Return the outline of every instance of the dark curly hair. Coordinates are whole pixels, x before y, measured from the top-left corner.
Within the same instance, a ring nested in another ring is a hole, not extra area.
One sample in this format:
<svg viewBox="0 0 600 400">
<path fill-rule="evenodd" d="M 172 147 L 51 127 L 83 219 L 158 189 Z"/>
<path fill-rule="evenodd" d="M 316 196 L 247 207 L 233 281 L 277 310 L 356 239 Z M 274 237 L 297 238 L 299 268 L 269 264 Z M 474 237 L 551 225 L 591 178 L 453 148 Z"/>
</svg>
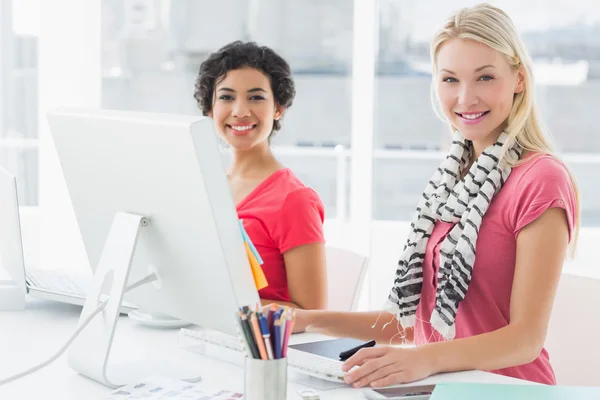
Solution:
<svg viewBox="0 0 600 400">
<path fill-rule="evenodd" d="M 204 116 L 208 115 L 212 109 L 214 92 L 216 84 L 225 78 L 228 71 L 249 67 L 261 71 L 269 78 L 275 101 L 279 105 L 286 109 L 291 106 L 295 95 L 295 86 L 291 74 L 291 70 L 287 62 L 270 48 L 265 46 L 260 46 L 253 42 L 236 41 L 226 45 L 209 56 L 200 66 L 199 73 L 195 83 L 194 97 Z M 272 133 L 281 129 L 280 121 L 274 120 Z"/>
</svg>

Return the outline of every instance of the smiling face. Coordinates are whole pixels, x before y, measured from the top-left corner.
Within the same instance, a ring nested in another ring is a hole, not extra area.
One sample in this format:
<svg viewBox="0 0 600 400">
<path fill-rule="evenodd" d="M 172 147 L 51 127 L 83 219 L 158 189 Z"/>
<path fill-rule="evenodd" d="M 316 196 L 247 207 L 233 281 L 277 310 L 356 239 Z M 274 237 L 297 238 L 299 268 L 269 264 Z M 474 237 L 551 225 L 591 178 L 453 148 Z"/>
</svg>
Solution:
<svg viewBox="0 0 600 400">
<path fill-rule="evenodd" d="M 504 55 L 488 46 L 472 40 L 451 39 L 441 45 L 436 56 L 436 88 L 439 101 L 444 113 L 452 125 L 468 140 L 485 143 L 486 147 L 494 143 L 503 130 L 513 104 L 514 94 L 524 90 L 524 76 L 519 69 L 515 70 L 507 62 Z"/>
<path fill-rule="evenodd" d="M 273 129 L 273 121 L 281 118 L 284 109 L 275 102 L 269 79 L 264 73 L 252 68 L 244 68 L 227 72 L 225 78 L 218 82 L 215 88 L 213 107 L 209 114 L 213 118 L 216 130 L 224 141 L 228 143 L 232 148 L 240 150 L 249 150 L 258 145 L 268 145 L 268 139 Z"/>
</svg>

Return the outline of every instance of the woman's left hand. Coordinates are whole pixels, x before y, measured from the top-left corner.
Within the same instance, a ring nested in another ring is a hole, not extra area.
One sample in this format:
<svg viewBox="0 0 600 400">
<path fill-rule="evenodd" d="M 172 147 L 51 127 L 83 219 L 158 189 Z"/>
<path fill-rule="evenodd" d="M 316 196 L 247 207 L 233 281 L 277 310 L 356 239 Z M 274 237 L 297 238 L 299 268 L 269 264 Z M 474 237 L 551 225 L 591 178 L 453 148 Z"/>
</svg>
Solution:
<svg viewBox="0 0 600 400">
<path fill-rule="evenodd" d="M 345 382 L 356 388 L 368 386 L 375 387 L 380 387 L 411 382 L 423 379 L 435 373 L 431 357 L 425 352 L 423 347 L 403 348 L 387 346 L 370 348 L 363 348 L 345 362 L 342 367 L 343 372 L 349 371 L 354 367 L 358 367 L 346 375 Z"/>
</svg>

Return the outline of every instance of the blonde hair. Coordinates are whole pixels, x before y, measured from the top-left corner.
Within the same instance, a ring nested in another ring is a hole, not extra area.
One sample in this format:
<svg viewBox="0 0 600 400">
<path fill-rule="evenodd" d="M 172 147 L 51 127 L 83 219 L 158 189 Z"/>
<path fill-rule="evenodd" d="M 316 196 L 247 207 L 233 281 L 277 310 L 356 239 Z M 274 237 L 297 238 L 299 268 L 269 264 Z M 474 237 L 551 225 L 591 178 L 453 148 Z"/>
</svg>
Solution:
<svg viewBox="0 0 600 400">
<path fill-rule="evenodd" d="M 436 89 L 436 80 L 437 70 L 436 55 L 442 44 L 451 39 L 455 38 L 474 41 L 485 45 L 503 54 L 509 65 L 516 70 L 522 68 L 525 80 L 525 86 L 523 91 L 514 95 L 512 108 L 509 114 L 505 131 L 509 138 L 503 149 L 501 161 L 511 167 L 518 165 L 520 161 L 512 158 L 508 152 L 515 142 L 527 151 L 551 155 L 557 158 L 554 145 L 550 137 L 542 129 L 534 99 L 534 86 L 532 70 L 532 61 L 509 16 L 500 9 L 485 3 L 470 7 L 462 8 L 449 18 L 442 28 L 435 35 L 431 44 L 430 52 L 433 69 L 431 92 L 434 109 L 438 115 L 450 125 L 452 129 L 456 129 L 443 115 Z M 571 255 L 574 255 L 580 224 L 580 196 L 574 175 L 568 170 L 574 187 L 576 204 L 575 229 L 571 246 Z"/>
</svg>

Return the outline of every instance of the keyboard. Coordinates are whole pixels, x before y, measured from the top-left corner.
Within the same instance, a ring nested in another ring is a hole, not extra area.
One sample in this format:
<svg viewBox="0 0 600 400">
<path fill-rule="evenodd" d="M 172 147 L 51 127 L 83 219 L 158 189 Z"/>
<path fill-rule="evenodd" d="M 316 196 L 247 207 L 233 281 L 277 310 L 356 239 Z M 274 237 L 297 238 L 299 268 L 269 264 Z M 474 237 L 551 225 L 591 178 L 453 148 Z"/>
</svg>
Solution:
<svg viewBox="0 0 600 400">
<path fill-rule="evenodd" d="M 201 354 L 234 364 L 243 366 L 246 355 L 246 351 L 243 343 L 240 338 L 225 334 L 217 331 L 205 329 L 190 329 L 182 328 L 179 332 L 179 345 L 183 349 Z M 341 370 L 342 362 L 299 350 L 288 348 L 287 356 L 288 362 L 288 367 L 300 373 L 325 380 L 339 383 L 343 383 L 343 379 L 346 373 Z"/>
<path fill-rule="evenodd" d="M 62 274 L 56 271 L 33 268 L 27 268 L 27 278 L 37 288 L 53 292 L 66 294 L 84 298 L 88 295 L 86 292 L 75 280 L 64 274 Z"/>
<path fill-rule="evenodd" d="M 288 348 L 287 356 L 288 360 L 288 365 L 299 372 L 315 377 L 334 382 L 343 383 L 346 373 L 341 370 L 342 361 L 335 360 L 299 350 Z"/>
</svg>

